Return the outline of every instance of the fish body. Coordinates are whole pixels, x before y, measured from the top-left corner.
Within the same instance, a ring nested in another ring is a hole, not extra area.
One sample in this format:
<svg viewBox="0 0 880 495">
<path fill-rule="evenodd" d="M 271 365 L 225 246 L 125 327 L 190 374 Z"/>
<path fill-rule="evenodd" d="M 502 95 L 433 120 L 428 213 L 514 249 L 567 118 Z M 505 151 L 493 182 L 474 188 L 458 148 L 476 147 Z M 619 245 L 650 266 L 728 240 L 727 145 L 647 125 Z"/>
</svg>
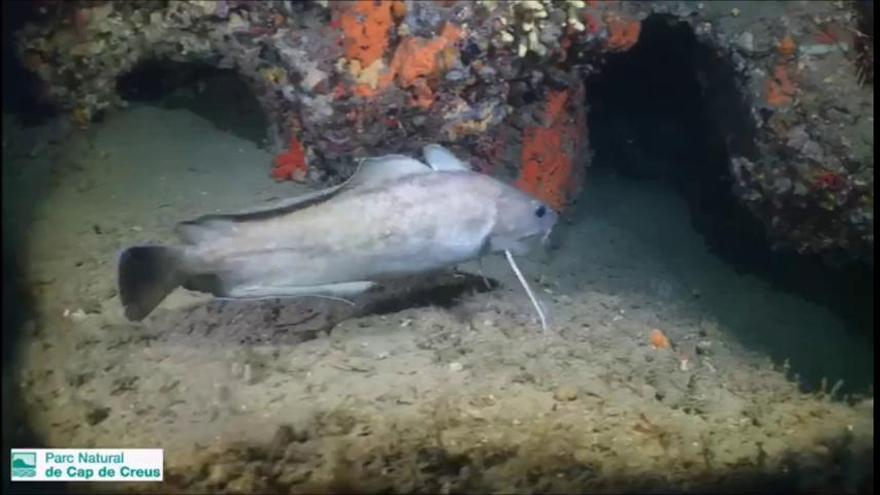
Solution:
<svg viewBox="0 0 880 495">
<path fill-rule="evenodd" d="M 184 243 L 178 246 L 142 246 L 130 248 L 121 255 L 119 274 L 120 295 L 128 319 L 144 319 L 170 291 L 179 286 L 232 298 L 277 297 L 304 295 L 342 296 L 360 293 L 370 288 L 377 280 L 430 272 L 499 251 L 525 252 L 529 239 L 546 236 L 556 222 L 556 213 L 542 202 L 496 179 L 474 172 L 441 146 L 429 145 L 423 151 L 428 164 L 398 154 L 364 160 L 356 173 L 344 184 L 289 200 L 276 207 L 230 215 L 211 215 L 181 224 L 177 230 Z"/>
</svg>

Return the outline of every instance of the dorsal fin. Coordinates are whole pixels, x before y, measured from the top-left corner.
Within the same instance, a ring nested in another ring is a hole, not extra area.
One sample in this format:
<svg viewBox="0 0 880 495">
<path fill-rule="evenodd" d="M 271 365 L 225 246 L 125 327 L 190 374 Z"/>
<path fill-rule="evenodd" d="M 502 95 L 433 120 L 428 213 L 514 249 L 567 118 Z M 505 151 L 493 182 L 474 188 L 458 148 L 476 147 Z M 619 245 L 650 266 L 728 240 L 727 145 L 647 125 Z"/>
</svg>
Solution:
<svg viewBox="0 0 880 495">
<path fill-rule="evenodd" d="M 353 188 L 377 186 L 405 176 L 432 172 L 432 168 L 420 161 L 404 155 L 392 154 L 379 157 L 366 158 L 361 161 L 358 169 L 346 183 L 344 187 L 348 190 Z"/>
<path fill-rule="evenodd" d="M 430 173 L 432 169 L 418 160 L 402 155 L 391 154 L 383 156 L 363 159 L 355 173 L 341 184 L 295 197 L 285 199 L 263 206 L 230 214 L 212 214 L 199 217 L 193 220 L 179 223 L 176 232 L 184 243 L 195 244 L 226 235 L 235 227 L 236 223 L 261 220 L 291 213 L 327 200 L 339 193 L 365 187 L 377 186 L 402 177 L 422 173 Z"/>
<path fill-rule="evenodd" d="M 444 147 L 438 144 L 429 144 L 423 147 L 423 155 L 429 166 L 436 171 L 472 171 L 470 165 L 456 157 L 453 153 Z"/>
<path fill-rule="evenodd" d="M 227 234 L 237 223 L 251 221 L 262 220 L 290 213 L 324 201 L 339 191 L 347 183 L 343 183 L 338 185 L 298 196 L 279 200 L 269 204 L 230 214 L 213 214 L 205 215 L 189 221 L 182 222 L 177 225 L 176 232 L 185 243 L 195 244 L 213 238 Z"/>
</svg>

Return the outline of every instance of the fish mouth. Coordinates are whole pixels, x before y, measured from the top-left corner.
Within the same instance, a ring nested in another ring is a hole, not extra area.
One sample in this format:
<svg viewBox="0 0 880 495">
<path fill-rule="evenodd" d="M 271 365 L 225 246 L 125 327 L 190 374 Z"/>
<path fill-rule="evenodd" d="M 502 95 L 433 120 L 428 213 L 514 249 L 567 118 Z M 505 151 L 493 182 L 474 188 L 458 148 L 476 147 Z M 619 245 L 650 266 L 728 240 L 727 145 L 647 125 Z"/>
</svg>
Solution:
<svg viewBox="0 0 880 495">
<path fill-rule="evenodd" d="M 518 245 L 518 250 L 526 249 L 526 246 L 536 247 L 537 244 L 545 247 L 549 245 L 549 239 L 555 227 L 556 223 L 555 221 L 547 225 L 515 238 L 514 243 Z"/>
<path fill-rule="evenodd" d="M 538 240 L 538 244 L 546 247 L 549 243 L 549 238 L 553 231 L 553 227 L 551 227 L 534 233 L 517 238 L 516 241 L 519 244 L 535 246 L 535 241 Z"/>
</svg>

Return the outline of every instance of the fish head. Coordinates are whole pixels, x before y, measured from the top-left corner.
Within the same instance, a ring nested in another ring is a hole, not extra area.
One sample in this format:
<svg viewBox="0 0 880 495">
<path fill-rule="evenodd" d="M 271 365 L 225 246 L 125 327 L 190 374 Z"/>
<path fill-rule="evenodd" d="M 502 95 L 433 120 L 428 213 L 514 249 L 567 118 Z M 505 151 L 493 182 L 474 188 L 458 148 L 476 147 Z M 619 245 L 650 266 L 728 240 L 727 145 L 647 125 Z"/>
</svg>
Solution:
<svg viewBox="0 0 880 495">
<path fill-rule="evenodd" d="M 530 242 L 539 239 L 542 243 L 546 242 L 558 219 L 558 213 L 547 204 L 519 190 L 511 187 L 505 187 L 497 198 L 496 219 L 493 227 L 489 235 L 489 247 L 491 251 L 510 251 L 515 254 L 525 254 L 529 249 Z"/>
</svg>

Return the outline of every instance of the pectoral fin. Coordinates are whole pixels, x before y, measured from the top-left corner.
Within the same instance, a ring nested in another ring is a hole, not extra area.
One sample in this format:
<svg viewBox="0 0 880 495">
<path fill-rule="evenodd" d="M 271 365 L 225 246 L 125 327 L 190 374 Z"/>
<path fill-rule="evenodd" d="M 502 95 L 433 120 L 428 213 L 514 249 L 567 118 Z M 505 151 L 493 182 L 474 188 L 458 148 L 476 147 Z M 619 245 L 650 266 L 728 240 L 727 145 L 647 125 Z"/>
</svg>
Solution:
<svg viewBox="0 0 880 495">
<path fill-rule="evenodd" d="M 498 252 L 509 251 L 514 254 L 519 255 L 524 255 L 528 253 L 529 247 L 527 243 L 516 239 L 495 236 L 490 238 L 489 243 L 490 252 Z"/>
<path fill-rule="evenodd" d="M 429 144 L 423 147 L 423 155 L 429 166 L 435 171 L 472 171 L 470 165 L 456 157 L 453 153 L 444 147 L 438 144 Z"/>
<path fill-rule="evenodd" d="M 251 221 L 257 221 L 284 215 L 324 201 L 335 195 L 345 184 L 345 183 L 302 195 L 273 202 L 259 207 L 230 214 L 217 214 L 205 215 L 189 221 L 182 222 L 177 225 L 176 232 L 183 242 L 190 244 L 196 244 L 225 236 L 233 232 L 236 224 Z"/>
<path fill-rule="evenodd" d="M 405 176 L 428 173 L 433 172 L 429 166 L 416 159 L 402 155 L 391 154 L 379 157 L 366 158 L 362 160 L 358 169 L 344 185 L 345 190 L 357 188 L 378 186 Z"/>
<path fill-rule="evenodd" d="M 360 188 L 377 186 L 405 176 L 432 172 L 431 168 L 418 160 L 402 155 L 391 155 L 363 159 L 355 173 L 346 181 L 338 185 L 291 198 L 287 198 L 267 205 L 230 214 L 211 214 L 178 224 L 176 231 L 184 243 L 194 244 L 219 238 L 234 232 L 237 223 L 263 220 L 287 214 L 328 200 L 340 193 Z"/>
</svg>

